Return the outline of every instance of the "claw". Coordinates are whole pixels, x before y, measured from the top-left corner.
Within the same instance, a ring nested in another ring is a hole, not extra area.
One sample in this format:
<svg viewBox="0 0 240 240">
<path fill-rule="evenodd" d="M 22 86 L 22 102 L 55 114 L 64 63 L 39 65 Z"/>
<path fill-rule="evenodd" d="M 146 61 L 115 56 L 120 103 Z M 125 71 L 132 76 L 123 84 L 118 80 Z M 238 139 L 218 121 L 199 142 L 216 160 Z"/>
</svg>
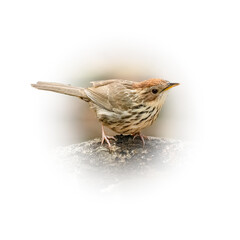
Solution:
<svg viewBox="0 0 240 240">
<path fill-rule="evenodd" d="M 109 139 L 114 139 L 112 140 L 117 141 L 117 139 L 113 136 L 105 136 Z"/>
<path fill-rule="evenodd" d="M 142 141 L 144 147 L 145 143 L 145 140 L 143 139 L 148 139 L 146 140 L 150 139 L 148 137 L 144 135 L 139 132 L 133 135 L 133 141 L 136 137 L 140 137 Z"/>
<path fill-rule="evenodd" d="M 113 136 L 107 136 L 104 131 L 103 124 L 102 126 L 102 137 L 101 144 L 102 146 L 105 140 L 106 142 L 107 143 L 109 148 L 111 148 L 111 145 L 109 139 L 112 139 L 116 141 L 118 140 Z"/>
</svg>

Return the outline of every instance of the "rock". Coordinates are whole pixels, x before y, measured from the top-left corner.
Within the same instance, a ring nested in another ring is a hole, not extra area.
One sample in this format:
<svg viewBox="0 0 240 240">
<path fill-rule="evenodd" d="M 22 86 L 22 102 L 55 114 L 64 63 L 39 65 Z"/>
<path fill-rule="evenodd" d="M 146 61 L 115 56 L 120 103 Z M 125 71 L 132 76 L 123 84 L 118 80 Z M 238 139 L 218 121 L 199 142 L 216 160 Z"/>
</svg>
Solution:
<svg viewBox="0 0 240 240">
<path fill-rule="evenodd" d="M 96 139 L 68 146 L 57 148 L 57 154 L 60 159 L 64 159 L 64 162 L 71 166 L 81 177 L 86 178 L 86 172 L 89 180 L 89 176 L 94 175 L 96 180 L 108 185 L 121 181 L 132 176 L 154 175 L 164 170 L 170 166 L 178 166 L 184 163 L 189 153 L 189 145 L 183 141 L 163 138 L 151 137 L 146 142 L 145 146 L 143 146 L 141 139 L 130 136 L 117 135 L 115 137 L 118 141 L 111 140 L 112 147 L 110 150 L 106 143 L 101 146 L 101 139 Z"/>
</svg>

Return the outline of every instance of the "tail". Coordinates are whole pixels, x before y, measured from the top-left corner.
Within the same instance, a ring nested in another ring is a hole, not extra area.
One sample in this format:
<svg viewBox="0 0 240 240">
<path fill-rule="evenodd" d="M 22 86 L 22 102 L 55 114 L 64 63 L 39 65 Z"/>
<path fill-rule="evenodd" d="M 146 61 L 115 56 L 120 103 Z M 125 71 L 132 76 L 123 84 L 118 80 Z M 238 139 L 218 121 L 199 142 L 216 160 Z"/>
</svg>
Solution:
<svg viewBox="0 0 240 240">
<path fill-rule="evenodd" d="M 86 101 L 89 101 L 89 99 L 85 93 L 84 88 L 79 87 L 75 87 L 68 85 L 58 83 L 46 82 L 38 82 L 35 84 L 31 84 L 31 86 L 41 90 L 51 91 L 68 95 L 73 96 L 79 97 L 80 98 Z"/>
</svg>

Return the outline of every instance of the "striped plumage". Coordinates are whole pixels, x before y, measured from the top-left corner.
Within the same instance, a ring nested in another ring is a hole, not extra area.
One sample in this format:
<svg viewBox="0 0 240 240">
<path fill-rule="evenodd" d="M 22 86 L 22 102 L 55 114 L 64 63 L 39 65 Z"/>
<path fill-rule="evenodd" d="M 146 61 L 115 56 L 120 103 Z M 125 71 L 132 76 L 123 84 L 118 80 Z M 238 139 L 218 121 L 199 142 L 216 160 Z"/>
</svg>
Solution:
<svg viewBox="0 0 240 240">
<path fill-rule="evenodd" d="M 130 108 L 124 110 L 120 109 L 115 109 L 115 111 L 111 111 L 101 108 L 97 104 L 90 103 L 91 107 L 95 110 L 97 117 L 103 124 L 103 125 L 108 127 L 114 131 L 121 134 L 134 134 L 139 132 L 143 129 L 151 125 L 156 119 L 160 111 L 166 97 L 167 93 L 165 92 L 162 97 L 159 101 L 155 102 L 145 103 L 141 101 L 135 101 Z"/>
<path fill-rule="evenodd" d="M 43 90 L 53 91 L 69 95 L 78 97 L 89 103 L 91 108 L 95 111 L 98 119 L 105 126 L 120 134 L 140 134 L 141 130 L 151 125 L 156 119 L 166 98 L 168 89 L 179 84 L 169 82 L 161 79 L 151 79 L 140 82 L 136 82 L 125 80 L 112 79 L 114 80 L 108 80 L 93 82 L 93 86 L 88 88 L 73 87 L 69 85 L 55 83 L 39 82 L 36 84 L 32 84 L 33 87 Z M 103 140 L 106 140 L 110 146 L 110 144 L 103 130 Z"/>
</svg>

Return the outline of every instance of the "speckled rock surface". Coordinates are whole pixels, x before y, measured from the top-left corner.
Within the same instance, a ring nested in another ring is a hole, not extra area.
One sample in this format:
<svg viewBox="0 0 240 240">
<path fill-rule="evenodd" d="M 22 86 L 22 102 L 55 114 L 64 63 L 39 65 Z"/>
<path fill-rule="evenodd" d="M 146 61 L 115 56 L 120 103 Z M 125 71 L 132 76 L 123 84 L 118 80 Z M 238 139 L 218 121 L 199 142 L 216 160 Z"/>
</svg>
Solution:
<svg viewBox="0 0 240 240">
<path fill-rule="evenodd" d="M 94 181 L 104 185 L 112 184 L 117 182 L 121 182 L 124 179 L 138 176 L 155 175 L 160 173 L 161 171 L 184 164 L 189 154 L 189 144 L 186 143 L 179 140 L 151 137 L 147 140 L 144 148 L 140 138 L 135 138 L 134 141 L 132 136 L 125 136 L 120 135 L 116 136 L 117 142 L 111 140 L 112 147 L 109 151 L 107 144 L 101 145 L 101 139 L 96 139 L 80 143 L 58 148 L 57 153 L 58 157 L 62 160 L 76 172 L 80 178 L 87 179 L 91 181 L 91 176 L 94 176 Z"/>
</svg>

